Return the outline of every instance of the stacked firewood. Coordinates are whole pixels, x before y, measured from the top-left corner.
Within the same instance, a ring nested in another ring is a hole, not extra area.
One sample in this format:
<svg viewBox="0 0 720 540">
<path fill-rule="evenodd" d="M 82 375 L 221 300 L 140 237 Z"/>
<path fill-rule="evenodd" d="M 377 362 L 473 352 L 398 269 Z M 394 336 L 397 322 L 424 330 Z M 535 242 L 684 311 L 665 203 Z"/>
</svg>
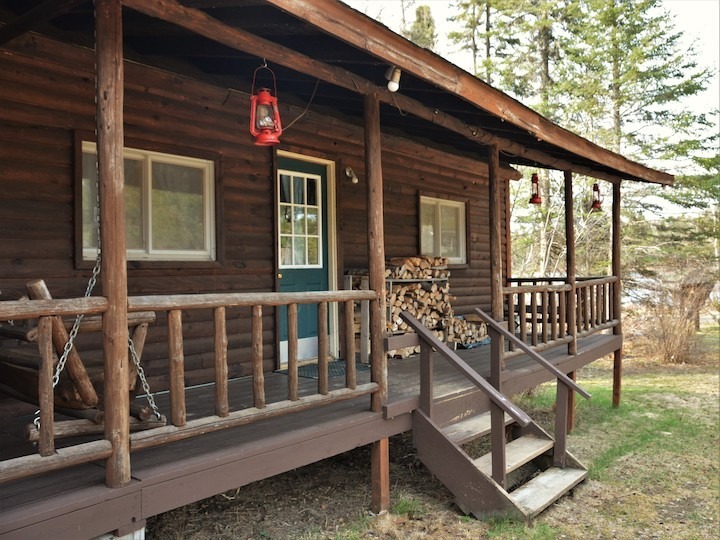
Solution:
<svg viewBox="0 0 720 540">
<path fill-rule="evenodd" d="M 450 318 L 445 321 L 445 331 L 448 343 L 455 344 L 465 347 L 475 344 L 487 338 L 487 329 L 485 323 L 479 320 L 479 317 L 470 315 L 464 318 L 460 317 L 456 317 Z"/>
<path fill-rule="evenodd" d="M 444 340 L 443 325 L 445 320 L 452 317 L 451 297 L 449 293 L 447 258 L 416 256 L 412 257 L 390 259 L 386 265 L 386 278 L 388 282 L 387 298 L 388 312 L 388 331 L 394 334 L 413 331 L 399 315 L 404 311 L 408 311 L 442 340 Z M 398 356 L 404 358 L 419 351 L 419 347 L 410 347 L 389 352 L 390 356 Z"/>
<path fill-rule="evenodd" d="M 411 280 L 429 278 L 445 279 L 449 277 L 449 272 L 447 268 L 448 262 L 446 258 L 440 257 L 415 256 L 413 257 L 403 257 L 393 258 L 387 261 L 385 275 L 386 279 L 407 279 Z"/>
</svg>

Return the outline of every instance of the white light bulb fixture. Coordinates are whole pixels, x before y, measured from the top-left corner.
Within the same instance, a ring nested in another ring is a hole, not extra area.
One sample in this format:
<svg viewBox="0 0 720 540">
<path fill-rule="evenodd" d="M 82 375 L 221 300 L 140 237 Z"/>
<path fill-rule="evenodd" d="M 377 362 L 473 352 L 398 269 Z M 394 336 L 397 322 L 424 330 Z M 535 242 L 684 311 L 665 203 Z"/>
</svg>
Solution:
<svg viewBox="0 0 720 540">
<path fill-rule="evenodd" d="M 386 72 L 385 77 L 387 81 L 388 79 L 387 87 L 390 92 L 397 92 L 399 88 L 399 83 L 401 75 L 401 69 L 394 66 L 390 66 Z"/>
<path fill-rule="evenodd" d="M 346 176 L 350 179 L 353 184 L 358 184 L 359 180 L 356 174 L 352 168 L 350 167 L 346 167 L 345 172 Z"/>
</svg>

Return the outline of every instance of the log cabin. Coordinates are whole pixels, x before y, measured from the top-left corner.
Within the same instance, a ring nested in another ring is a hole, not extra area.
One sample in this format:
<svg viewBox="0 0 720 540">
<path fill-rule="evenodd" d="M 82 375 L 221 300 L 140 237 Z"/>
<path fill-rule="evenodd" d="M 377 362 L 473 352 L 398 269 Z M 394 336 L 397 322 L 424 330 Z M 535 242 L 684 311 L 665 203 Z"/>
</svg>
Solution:
<svg viewBox="0 0 720 540">
<path fill-rule="evenodd" d="M 388 453 L 391 436 L 411 430 L 421 461 L 452 491 L 461 510 L 479 517 L 499 515 L 530 519 L 586 478 L 587 470 L 565 447 L 576 394 L 589 397 L 575 379 L 576 370 L 606 355 L 614 355 L 614 402 L 620 402 L 623 340 L 620 307 L 620 211 L 622 182 L 672 183 L 672 176 L 615 154 L 559 126 L 440 57 L 335 0 L 0 0 L 0 481 L 0 539 L 58 538 L 138 537 L 149 517 L 367 444 L 372 449 L 369 470 L 373 512 L 387 510 L 390 498 Z M 564 171 L 567 254 L 566 276 L 529 279 L 510 274 L 509 183 L 520 179 L 516 165 Z M 575 275 L 572 190 L 574 173 L 594 177 L 612 190 L 612 271 L 605 277 Z M 397 282 L 452 302 L 443 315 L 464 318 L 487 330 L 489 345 L 456 350 L 446 332 L 432 332 L 407 305 L 393 312 L 387 305 Z M 510 400 L 513 393 L 557 379 L 556 430 L 550 435 Z M 491 438 L 491 453 L 475 461 L 464 452 L 463 444 L 482 435 Z M 417 346 L 420 353 L 397 360 L 386 352 Z M 421 269 L 418 274 L 393 274 L 395 265 Z M 520 477 L 530 466 L 534 479 Z"/>
</svg>

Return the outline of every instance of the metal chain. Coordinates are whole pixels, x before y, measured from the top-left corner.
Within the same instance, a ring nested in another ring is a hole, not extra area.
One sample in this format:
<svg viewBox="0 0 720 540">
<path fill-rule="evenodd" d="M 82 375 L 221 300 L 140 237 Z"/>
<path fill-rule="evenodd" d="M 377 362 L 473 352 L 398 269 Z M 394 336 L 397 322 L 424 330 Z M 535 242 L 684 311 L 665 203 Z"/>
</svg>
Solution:
<svg viewBox="0 0 720 540">
<path fill-rule="evenodd" d="M 143 391 L 145 392 L 145 396 L 157 419 L 161 420 L 161 414 L 156 404 L 153 396 L 143 368 L 140 362 L 139 356 L 136 351 L 134 344 L 131 338 L 129 336 L 128 341 L 131 357 L 135 366 L 142 385 Z"/>
</svg>

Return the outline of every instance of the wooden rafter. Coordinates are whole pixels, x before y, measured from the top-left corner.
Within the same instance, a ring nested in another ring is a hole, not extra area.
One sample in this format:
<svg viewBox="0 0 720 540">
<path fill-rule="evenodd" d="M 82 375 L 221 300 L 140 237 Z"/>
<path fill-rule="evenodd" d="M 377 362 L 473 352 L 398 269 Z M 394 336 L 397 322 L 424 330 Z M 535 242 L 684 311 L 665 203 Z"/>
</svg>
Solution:
<svg viewBox="0 0 720 540">
<path fill-rule="evenodd" d="M 39 26 L 43 23 L 51 20 L 58 16 L 68 12 L 81 4 L 86 3 L 88 0 L 46 0 L 46 1 L 29 10 L 10 23 L 0 28 L 0 46 L 15 38 Z"/>
<path fill-rule="evenodd" d="M 545 141 L 582 157 L 617 170 L 622 175 L 662 184 L 673 184 L 673 175 L 652 169 L 599 146 L 555 124 L 524 105 L 433 53 L 399 37 L 393 32 L 337 0 L 268 0 L 269 3 L 321 29 L 325 32 L 347 43 L 367 51 L 377 57 L 440 88 L 463 98 L 474 105 L 516 126 L 526 130 L 539 140 Z M 564 160 L 555 160 L 555 167 L 583 172 L 577 166 L 569 167 L 557 163 Z"/>
<path fill-rule="evenodd" d="M 376 95 L 379 101 L 402 110 L 424 120 L 441 125 L 448 130 L 461 135 L 483 146 L 494 145 L 507 155 L 518 156 L 537 162 L 548 168 L 571 169 L 579 173 L 617 183 L 621 177 L 580 165 L 549 155 L 542 151 L 528 148 L 510 139 L 495 135 L 477 126 L 471 126 L 462 120 L 429 107 L 418 101 L 401 94 L 393 93 L 347 70 L 326 64 L 286 47 L 239 29 L 230 27 L 200 10 L 186 7 L 173 0 L 123 0 L 125 6 L 155 18 L 167 21 L 214 41 L 243 52 L 256 55 L 261 49 L 263 58 L 294 70 L 302 72 L 345 89 L 365 95 Z"/>
</svg>

